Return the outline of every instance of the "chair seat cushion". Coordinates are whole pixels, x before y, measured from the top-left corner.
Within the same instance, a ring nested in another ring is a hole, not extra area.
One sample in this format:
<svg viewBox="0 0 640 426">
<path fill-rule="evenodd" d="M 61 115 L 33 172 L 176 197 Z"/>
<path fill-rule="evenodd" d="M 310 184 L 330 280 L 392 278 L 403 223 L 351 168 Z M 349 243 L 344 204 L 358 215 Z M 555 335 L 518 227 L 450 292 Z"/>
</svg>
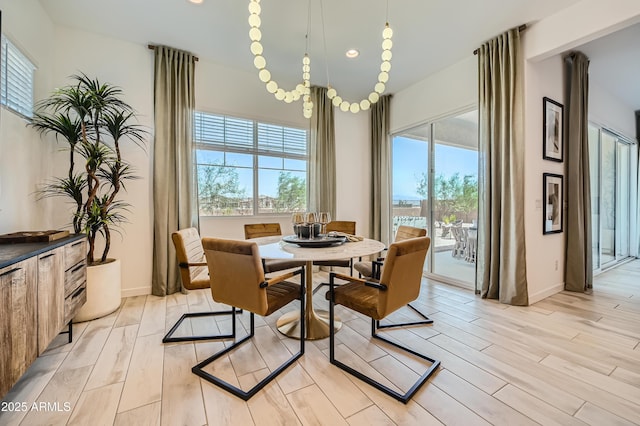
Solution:
<svg viewBox="0 0 640 426">
<path fill-rule="evenodd" d="M 317 266 L 324 266 L 345 267 L 350 267 L 351 265 L 351 259 L 345 259 L 343 260 L 338 260 L 318 261 L 314 261 L 313 264 Z"/>
<path fill-rule="evenodd" d="M 373 276 L 373 264 L 370 260 L 369 262 L 358 262 L 354 263 L 354 269 L 359 272 L 362 276 L 368 278 Z"/>
<path fill-rule="evenodd" d="M 281 260 L 268 259 L 264 261 L 264 269 L 265 273 L 269 273 L 274 272 L 295 268 L 299 268 L 305 265 L 305 261 Z"/>
<path fill-rule="evenodd" d="M 361 313 L 371 318 L 378 320 L 383 319 L 378 316 L 377 308 L 378 296 L 379 290 L 375 288 L 364 285 L 362 282 L 349 282 L 349 283 L 334 287 L 335 299 L 335 303 L 339 304 Z M 330 301 L 330 291 L 327 291 L 325 298 Z"/>
<path fill-rule="evenodd" d="M 210 288 L 210 279 L 208 267 L 198 267 L 199 271 L 198 271 L 196 276 L 192 278 L 188 286 L 184 285 L 188 290 L 192 290 Z"/>
<path fill-rule="evenodd" d="M 300 291 L 301 289 L 299 284 L 286 281 L 284 281 L 270 286 L 266 288 L 268 309 L 264 316 L 267 316 L 296 299 L 300 298 Z"/>
</svg>

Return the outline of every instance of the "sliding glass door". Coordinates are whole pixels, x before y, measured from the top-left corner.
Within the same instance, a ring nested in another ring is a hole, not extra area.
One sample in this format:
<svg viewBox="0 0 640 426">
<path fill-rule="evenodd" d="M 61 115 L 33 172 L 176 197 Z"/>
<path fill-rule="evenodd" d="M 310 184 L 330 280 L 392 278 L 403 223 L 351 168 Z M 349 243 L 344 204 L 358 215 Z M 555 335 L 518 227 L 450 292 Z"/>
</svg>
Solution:
<svg viewBox="0 0 640 426">
<path fill-rule="evenodd" d="M 591 124 L 589 128 L 589 144 L 592 212 L 592 231 L 593 265 L 594 270 L 602 270 L 630 257 L 630 238 L 632 215 L 631 191 L 635 186 L 631 179 L 631 142 L 620 136 L 610 131 Z"/>
<path fill-rule="evenodd" d="M 442 280 L 470 288 L 475 288 L 475 255 L 477 230 L 478 166 L 477 139 L 477 111 L 471 111 L 406 130 L 393 136 L 392 207 L 392 231 L 395 235 L 398 226 L 407 225 L 426 228 L 432 239 L 431 247 L 425 267 L 426 274 Z"/>
</svg>

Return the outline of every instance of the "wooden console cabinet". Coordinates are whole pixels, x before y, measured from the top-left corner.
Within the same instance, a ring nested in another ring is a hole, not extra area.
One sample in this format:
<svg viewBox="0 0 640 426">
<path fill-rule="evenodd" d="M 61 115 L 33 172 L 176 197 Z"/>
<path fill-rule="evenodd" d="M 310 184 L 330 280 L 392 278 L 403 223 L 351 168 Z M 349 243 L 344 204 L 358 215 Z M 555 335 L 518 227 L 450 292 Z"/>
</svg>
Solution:
<svg viewBox="0 0 640 426">
<path fill-rule="evenodd" d="M 0 245 L 0 343 L 0 399 L 8 392 L 35 359 L 67 325 L 86 300 L 86 236 L 76 235 L 49 243 L 39 243 Z"/>
</svg>

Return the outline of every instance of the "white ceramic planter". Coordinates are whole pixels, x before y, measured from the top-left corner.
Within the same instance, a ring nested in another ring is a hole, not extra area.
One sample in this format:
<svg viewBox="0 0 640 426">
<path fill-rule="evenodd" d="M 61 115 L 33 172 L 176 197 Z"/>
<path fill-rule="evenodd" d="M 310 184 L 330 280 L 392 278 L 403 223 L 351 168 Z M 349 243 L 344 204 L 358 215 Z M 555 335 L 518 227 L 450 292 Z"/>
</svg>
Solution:
<svg viewBox="0 0 640 426">
<path fill-rule="evenodd" d="M 112 262 L 100 265 L 87 267 L 87 301 L 74 317 L 73 322 L 81 322 L 91 320 L 105 316 L 113 312 L 119 308 L 121 301 L 121 263 L 118 258 Z"/>
</svg>

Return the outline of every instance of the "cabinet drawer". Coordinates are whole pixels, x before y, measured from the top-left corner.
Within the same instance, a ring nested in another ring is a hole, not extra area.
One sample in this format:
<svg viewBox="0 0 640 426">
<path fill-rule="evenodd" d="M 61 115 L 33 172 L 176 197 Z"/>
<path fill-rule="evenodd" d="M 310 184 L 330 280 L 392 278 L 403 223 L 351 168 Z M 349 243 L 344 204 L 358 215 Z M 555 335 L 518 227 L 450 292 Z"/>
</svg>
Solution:
<svg viewBox="0 0 640 426">
<path fill-rule="evenodd" d="M 86 281 L 84 281 L 76 290 L 75 292 L 68 296 L 65 300 L 65 308 L 64 323 L 67 324 L 76 314 L 79 309 L 83 306 L 86 301 L 87 297 L 86 286 Z"/>
<path fill-rule="evenodd" d="M 84 259 L 65 271 L 65 298 L 72 294 L 80 285 L 86 281 L 86 260 Z"/>
<path fill-rule="evenodd" d="M 84 239 L 65 245 L 65 270 L 66 270 L 77 264 L 77 263 L 86 258 L 87 253 L 86 248 L 86 241 L 87 240 Z"/>
</svg>

